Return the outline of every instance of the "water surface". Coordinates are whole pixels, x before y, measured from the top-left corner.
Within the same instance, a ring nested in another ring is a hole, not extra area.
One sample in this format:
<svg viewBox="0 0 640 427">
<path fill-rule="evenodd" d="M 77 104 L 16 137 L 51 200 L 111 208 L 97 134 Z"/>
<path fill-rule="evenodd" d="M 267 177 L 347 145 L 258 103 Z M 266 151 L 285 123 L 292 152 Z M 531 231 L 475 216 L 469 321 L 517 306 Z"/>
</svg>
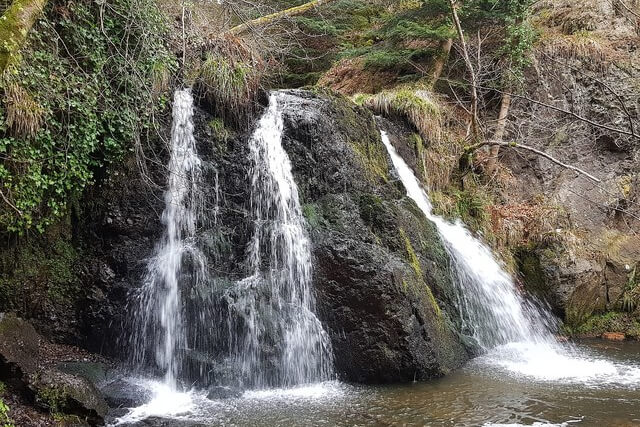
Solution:
<svg viewBox="0 0 640 427">
<path fill-rule="evenodd" d="M 331 382 L 293 388 L 245 392 L 241 398 L 209 401 L 202 392 L 159 394 L 159 399 L 147 406 L 135 409 L 121 420 L 121 425 L 182 426 L 212 426 L 223 425 L 254 426 L 339 426 L 368 425 L 387 426 L 394 425 L 423 426 L 533 425 L 620 426 L 640 425 L 640 342 L 613 343 L 594 341 L 577 345 L 578 356 L 565 360 L 548 360 L 532 365 L 505 362 L 505 352 L 514 349 L 498 349 L 474 360 L 461 369 L 442 379 L 421 383 L 387 386 L 360 386 Z"/>
</svg>

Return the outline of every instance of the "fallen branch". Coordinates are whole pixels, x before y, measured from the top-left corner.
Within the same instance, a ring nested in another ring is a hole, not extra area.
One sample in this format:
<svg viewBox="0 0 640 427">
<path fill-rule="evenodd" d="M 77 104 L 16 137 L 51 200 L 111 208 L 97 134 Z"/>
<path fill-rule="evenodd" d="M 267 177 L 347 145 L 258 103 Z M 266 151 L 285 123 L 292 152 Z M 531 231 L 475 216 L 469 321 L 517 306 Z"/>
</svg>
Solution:
<svg viewBox="0 0 640 427">
<path fill-rule="evenodd" d="M 534 153 L 549 160 L 554 163 L 567 169 L 572 170 L 584 176 L 597 183 L 601 183 L 602 181 L 589 173 L 577 167 L 565 163 L 555 158 L 549 154 L 530 146 L 529 146 L 515 142 L 491 141 L 486 141 L 467 147 L 465 150 L 465 156 L 484 146 L 499 146 L 512 148 L 516 148 Z"/>
<path fill-rule="evenodd" d="M 19 209 L 13 204 L 10 201 L 1 190 L 0 192 L 0 196 L 6 204 L 16 211 L 20 217 L 21 216 L 24 215 L 23 214 L 21 210 Z"/>
<path fill-rule="evenodd" d="M 224 33 L 237 36 L 251 29 L 263 26 L 274 22 L 283 19 L 301 15 L 314 8 L 336 1 L 337 0 L 314 0 L 307 3 L 287 9 L 257 18 L 234 27 Z"/>
</svg>

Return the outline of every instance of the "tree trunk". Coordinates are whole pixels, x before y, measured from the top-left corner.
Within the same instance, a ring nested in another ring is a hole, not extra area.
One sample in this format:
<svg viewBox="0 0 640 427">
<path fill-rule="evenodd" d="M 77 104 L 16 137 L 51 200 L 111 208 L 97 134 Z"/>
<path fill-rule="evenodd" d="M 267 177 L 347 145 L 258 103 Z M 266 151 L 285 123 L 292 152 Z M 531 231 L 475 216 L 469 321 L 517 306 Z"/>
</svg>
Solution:
<svg viewBox="0 0 640 427">
<path fill-rule="evenodd" d="M 463 31 L 457 12 L 456 0 L 449 0 L 455 27 L 459 37 L 463 53 L 463 58 L 471 80 L 471 109 L 470 113 L 471 117 L 471 125 L 472 137 L 475 142 L 480 141 L 480 135 L 478 113 L 478 105 L 477 84 L 476 75 L 468 51 Z"/>
<path fill-rule="evenodd" d="M 440 78 L 442 74 L 445 65 L 449 56 L 453 43 L 453 39 L 449 39 L 445 40 L 440 43 L 440 51 L 438 57 L 436 58 L 434 66 L 430 84 L 432 89 Z"/>
<path fill-rule="evenodd" d="M 252 20 L 239 25 L 232 28 L 225 33 L 235 35 L 240 35 L 253 28 L 260 27 L 269 24 L 278 20 L 297 16 L 303 14 L 312 9 L 335 1 L 337 0 L 314 0 L 307 3 L 297 6 Z"/>
<path fill-rule="evenodd" d="M 20 50 L 24 44 L 32 27 L 40 15 L 48 0 L 14 0 L 10 6 L 0 18 L 0 73 L 3 73 L 7 67 L 13 63 L 18 62 L 20 57 Z"/>
<path fill-rule="evenodd" d="M 498 117 L 497 126 L 494 135 L 493 140 L 497 142 L 503 142 L 511 100 L 510 94 L 504 93 L 502 98 L 500 112 Z M 495 144 L 490 147 L 490 156 L 487 165 L 487 174 L 492 175 L 497 171 L 497 161 L 501 145 Z"/>
</svg>

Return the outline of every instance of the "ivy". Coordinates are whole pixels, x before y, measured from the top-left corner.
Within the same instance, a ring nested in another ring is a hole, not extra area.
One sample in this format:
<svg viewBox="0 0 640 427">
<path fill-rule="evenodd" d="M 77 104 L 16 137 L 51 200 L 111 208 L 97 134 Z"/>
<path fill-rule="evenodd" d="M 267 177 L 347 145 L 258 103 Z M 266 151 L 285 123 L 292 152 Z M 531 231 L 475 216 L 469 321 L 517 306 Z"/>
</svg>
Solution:
<svg viewBox="0 0 640 427">
<path fill-rule="evenodd" d="M 22 55 L 25 60 L 2 76 L 0 87 L 4 95 L 0 113 L 0 192 L 0 227 L 8 231 L 23 234 L 33 229 L 41 232 L 68 212 L 70 205 L 80 198 L 85 188 L 95 183 L 96 178 L 134 149 L 134 141 L 151 130 L 152 118 L 167 102 L 166 94 L 154 94 L 154 69 L 175 69 L 175 63 L 164 43 L 166 36 L 165 20 L 152 0 L 114 0 L 107 4 L 86 0 L 70 1 L 50 1 L 44 17 L 31 31 Z"/>
</svg>

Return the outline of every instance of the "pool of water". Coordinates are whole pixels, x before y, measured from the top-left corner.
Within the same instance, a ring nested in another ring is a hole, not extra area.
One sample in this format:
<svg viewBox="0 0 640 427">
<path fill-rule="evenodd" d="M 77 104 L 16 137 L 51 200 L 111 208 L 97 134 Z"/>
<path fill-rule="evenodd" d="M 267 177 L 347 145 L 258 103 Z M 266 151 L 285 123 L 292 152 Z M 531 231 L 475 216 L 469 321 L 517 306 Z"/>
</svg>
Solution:
<svg viewBox="0 0 640 427">
<path fill-rule="evenodd" d="M 528 425 L 627 426 L 640 425 L 640 342 L 613 343 L 594 341 L 579 343 L 574 354 L 551 356 L 546 352 L 520 348 L 516 345 L 505 346 L 470 362 L 463 368 L 441 379 L 427 382 L 389 386 L 363 386 L 329 382 L 291 389 L 248 391 L 236 399 L 208 400 L 203 392 L 174 393 L 153 381 L 131 380 L 152 389 L 154 399 L 140 407 L 113 413 L 109 421 L 112 425 L 131 426 L 212 426 L 216 425 L 261 426 L 289 426 L 420 425 L 439 426 Z"/>
</svg>

